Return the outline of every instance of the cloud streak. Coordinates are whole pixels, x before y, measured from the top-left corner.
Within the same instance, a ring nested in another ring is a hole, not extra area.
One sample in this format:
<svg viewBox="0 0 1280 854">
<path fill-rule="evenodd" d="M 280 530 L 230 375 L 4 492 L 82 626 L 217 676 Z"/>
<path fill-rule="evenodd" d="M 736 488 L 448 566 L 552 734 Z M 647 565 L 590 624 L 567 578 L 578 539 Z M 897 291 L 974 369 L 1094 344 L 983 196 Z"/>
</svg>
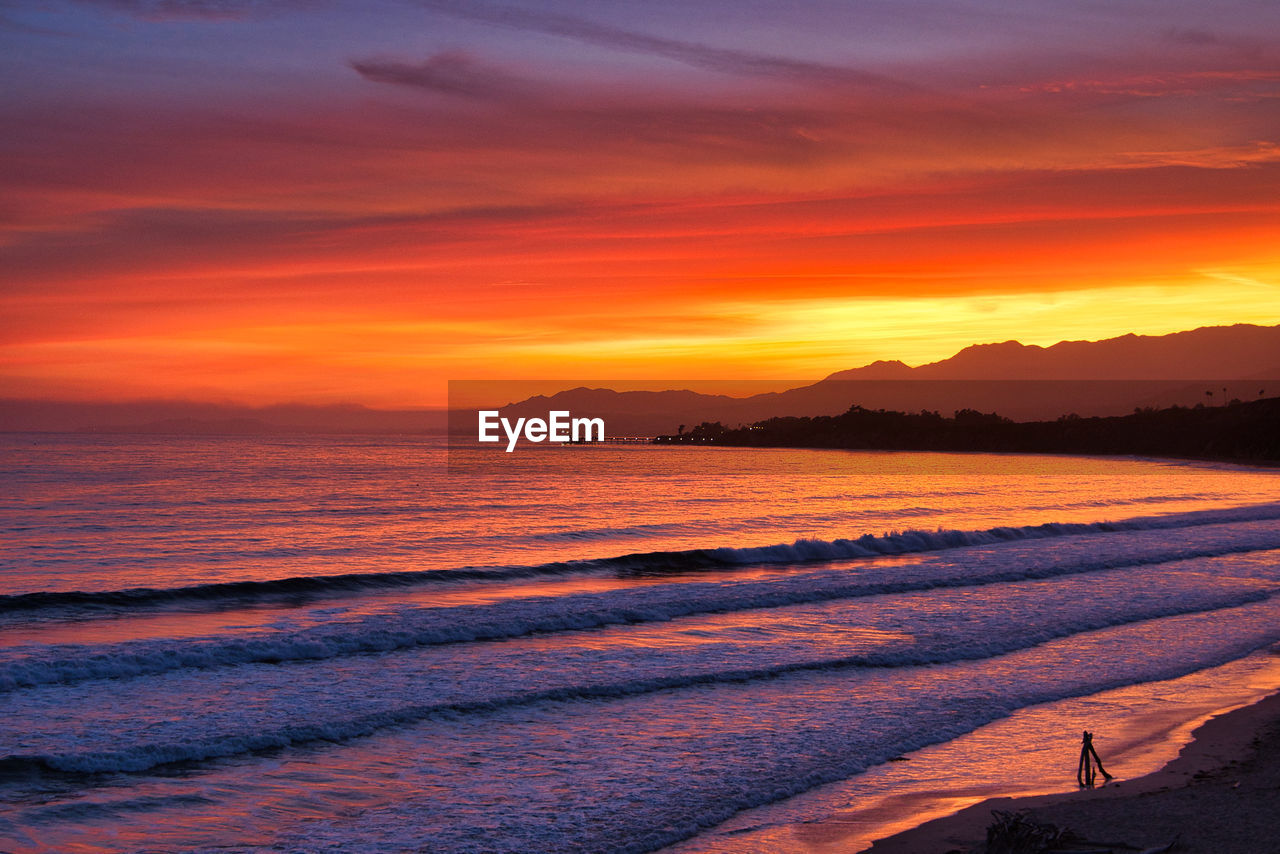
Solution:
<svg viewBox="0 0 1280 854">
<path fill-rule="evenodd" d="M 298 5 L 297 0 L 199 0 L 79 0 L 81 4 L 107 8 L 149 21 L 191 20 L 215 21 L 238 20 L 260 13 L 274 11 L 282 8 L 292 8 Z"/>
<path fill-rule="evenodd" d="M 419 0 L 420 6 L 458 18 L 557 36 L 589 44 L 668 59 L 693 67 L 725 74 L 790 80 L 798 82 L 906 88 L 903 83 L 878 74 L 842 66 L 800 60 L 757 52 L 717 47 L 700 43 L 649 35 L 555 12 L 535 12 L 508 6 L 497 6 L 458 0 Z"/>
<path fill-rule="evenodd" d="M 399 85 L 454 96 L 491 100 L 501 100 L 532 95 L 532 87 L 518 77 L 479 63 L 470 55 L 459 51 L 440 52 L 417 64 L 388 58 L 353 59 L 349 64 L 360 76 L 372 82 Z"/>
<path fill-rule="evenodd" d="M 1214 95 L 1240 101 L 1280 98 L 1280 73 L 1271 70 L 1245 70 L 1175 71 L 1108 78 L 1086 78 L 1051 81 L 1019 86 L 1022 92 L 1041 92 L 1051 94 L 1117 96 L 1136 98 L 1180 97 Z"/>
</svg>

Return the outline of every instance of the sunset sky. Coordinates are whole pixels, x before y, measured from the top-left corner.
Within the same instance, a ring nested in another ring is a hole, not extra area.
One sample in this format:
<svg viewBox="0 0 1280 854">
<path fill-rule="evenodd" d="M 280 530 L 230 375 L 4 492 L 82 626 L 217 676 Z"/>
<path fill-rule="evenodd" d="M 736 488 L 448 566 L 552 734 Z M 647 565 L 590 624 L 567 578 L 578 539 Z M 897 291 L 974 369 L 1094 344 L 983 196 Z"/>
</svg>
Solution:
<svg viewBox="0 0 1280 854">
<path fill-rule="evenodd" d="M 247 0 L 0 1 L 0 396 L 75 399 L 185 398 L 246 403 L 343 401 L 393 407 L 442 405 L 449 378 L 814 378 L 879 359 L 933 362 L 971 343 L 1013 339 L 1040 344 L 1235 323 L 1280 323 L 1280 7 L 1278 2 L 899 0 L 551 2 Z"/>
</svg>

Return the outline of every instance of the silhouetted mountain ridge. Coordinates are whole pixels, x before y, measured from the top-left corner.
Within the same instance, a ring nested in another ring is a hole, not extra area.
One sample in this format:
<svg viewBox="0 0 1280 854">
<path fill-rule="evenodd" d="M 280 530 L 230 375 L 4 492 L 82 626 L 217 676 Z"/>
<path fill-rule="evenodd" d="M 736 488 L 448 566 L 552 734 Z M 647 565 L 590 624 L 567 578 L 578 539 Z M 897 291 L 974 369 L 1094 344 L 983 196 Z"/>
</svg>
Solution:
<svg viewBox="0 0 1280 854">
<path fill-rule="evenodd" d="M 901 362 L 880 362 L 832 374 L 827 379 L 851 380 L 894 379 L 1007 380 L 1209 380 L 1280 377 L 1280 326 L 1239 325 L 1207 327 L 1160 336 L 1127 335 L 1096 341 L 1063 341 L 1046 348 L 1014 341 L 969 345 L 948 359 L 900 370 Z"/>
<path fill-rule="evenodd" d="M 857 404 L 865 408 L 913 412 L 927 409 L 950 413 L 963 409 L 998 412 L 1017 421 L 1052 419 L 1069 413 L 1087 417 L 1123 415 L 1140 408 L 1255 399 L 1280 389 L 1280 326 L 1239 325 L 1203 328 L 1161 336 L 1126 335 L 1099 341 L 1066 341 L 1046 347 L 1010 341 L 969 346 L 947 359 L 913 368 L 900 361 L 879 361 L 785 391 L 735 397 L 682 390 L 624 392 L 582 386 L 550 395 L 538 395 L 501 408 L 508 417 L 544 417 L 549 410 L 562 410 L 604 418 L 610 435 L 651 435 L 674 432 L 680 424 L 719 422 L 730 426 L 750 424 L 774 417 L 836 415 Z M 453 432 L 462 435 L 474 431 L 475 413 L 460 413 Z"/>
<path fill-rule="evenodd" d="M 581 386 L 554 394 L 531 397 L 499 408 L 509 415 L 543 416 L 553 408 L 606 419 L 609 435 L 655 435 L 705 421 L 745 425 L 776 416 L 836 415 L 854 405 L 903 411 L 972 409 L 999 412 L 1016 420 L 1038 420 L 1071 413 L 1087 416 L 1120 415 L 1139 408 L 1254 399 L 1280 389 L 1280 327 L 1239 324 L 1154 336 L 1126 335 L 1100 341 L 1063 341 L 1046 348 L 1012 341 L 971 345 L 942 361 L 913 367 L 897 360 L 881 360 L 784 391 L 750 394 L 740 382 L 733 395 L 676 388 L 663 391 L 619 391 Z M 76 431 L 262 434 L 319 432 L 340 433 L 432 433 L 444 427 L 444 412 L 428 410 L 381 410 L 355 405 L 282 404 L 258 407 L 191 401 L 85 402 L 0 399 L 0 431 Z M 454 426 L 460 434 L 475 433 L 476 410 L 468 410 Z"/>
</svg>

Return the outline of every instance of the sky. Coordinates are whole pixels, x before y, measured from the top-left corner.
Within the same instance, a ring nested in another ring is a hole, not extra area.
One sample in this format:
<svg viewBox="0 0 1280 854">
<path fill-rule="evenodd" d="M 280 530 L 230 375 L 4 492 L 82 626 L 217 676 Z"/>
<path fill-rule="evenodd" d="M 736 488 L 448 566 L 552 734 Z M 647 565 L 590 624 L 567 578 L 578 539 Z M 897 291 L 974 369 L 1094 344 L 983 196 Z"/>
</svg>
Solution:
<svg viewBox="0 0 1280 854">
<path fill-rule="evenodd" d="M 1014 339 L 1036 345 L 1280 319 L 1280 5 L 1269 0 L 1098 0 L 811 0 L 614 1 L 326 0 L 0 0 L 0 397 L 84 400 L 175 398 L 254 404 L 355 402 L 377 407 L 442 406 L 448 380 L 527 378 L 813 379 L 879 359 L 935 362 L 970 344 Z"/>
</svg>

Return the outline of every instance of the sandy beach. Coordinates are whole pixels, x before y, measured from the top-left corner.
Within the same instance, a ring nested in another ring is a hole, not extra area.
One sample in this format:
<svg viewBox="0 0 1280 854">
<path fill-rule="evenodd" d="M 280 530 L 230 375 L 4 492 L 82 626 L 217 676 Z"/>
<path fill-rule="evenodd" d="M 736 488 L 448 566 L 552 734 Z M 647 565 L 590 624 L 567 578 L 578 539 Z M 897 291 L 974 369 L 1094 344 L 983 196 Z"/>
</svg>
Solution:
<svg viewBox="0 0 1280 854">
<path fill-rule="evenodd" d="M 1280 840 L 1275 831 L 1275 817 L 1280 811 L 1280 693 L 1259 702 L 1213 718 L 1198 728 L 1179 756 L 1158 772 L 1132 780 L 1118 780 L 1093 790 L 1026 798 L 994 798 L 875 843 L 867 854 L 977 854 L 985 849 L 986 828 L 992 823 L 992 811 L 1023 813 L 1028 820 L 1072 832 L 1071 842 L 1053 848 L 1029 850 L 1093 852 L 1168 851 L 1184 854 L 1273 854 L 1280 851 Z"/>
</svg>

